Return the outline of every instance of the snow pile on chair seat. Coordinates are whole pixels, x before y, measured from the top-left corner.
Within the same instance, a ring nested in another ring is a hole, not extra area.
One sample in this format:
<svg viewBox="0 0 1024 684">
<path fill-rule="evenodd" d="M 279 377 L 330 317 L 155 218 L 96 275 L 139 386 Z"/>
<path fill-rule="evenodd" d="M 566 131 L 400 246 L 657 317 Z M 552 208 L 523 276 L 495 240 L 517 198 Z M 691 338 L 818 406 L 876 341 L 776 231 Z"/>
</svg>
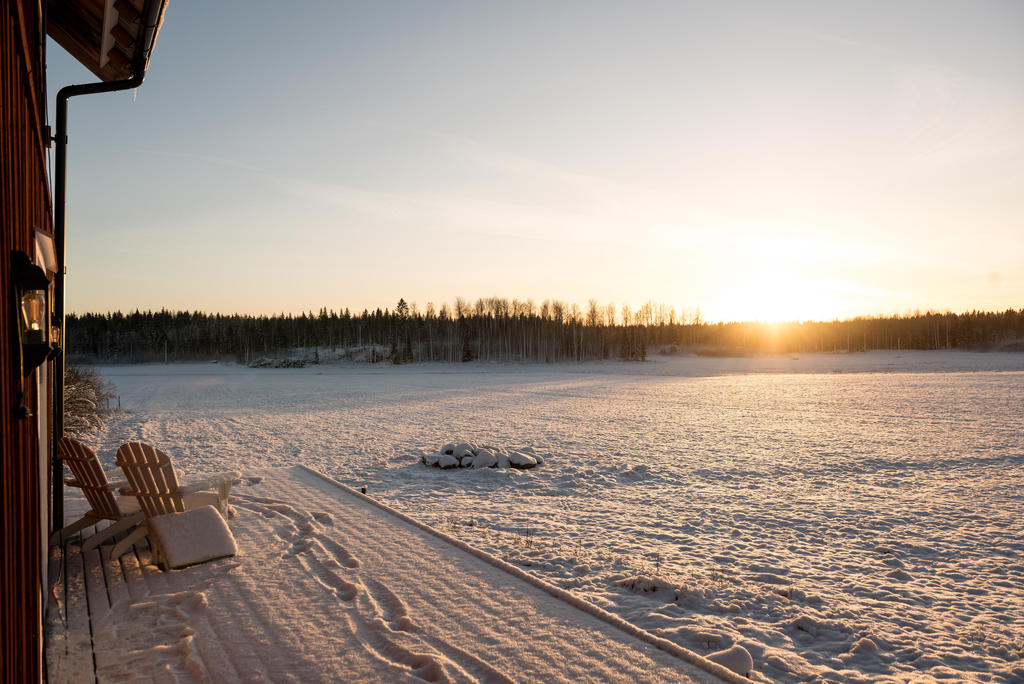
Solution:
<svg viewBox="0 0 1024 684">
<path fill-rule="evenodd" d="M 506 468 L 527 469 L 544 464 L 545 459 L 536 453 L 532 447 L 505 448 L 486 445 L 479 447 L 469 442 L 450 442 L 443 445 L 439 451 L 421 457 L 420 461 L 429 467 L 438 467 L 442 469 L 467 468 Z"/>
<path fill-rule="evenodd" d="M 708 660 L 719 664 L 740 675 L 747 676 L 753 669 L 753 660 L 751 655 L 742 645 L 736 644 L 729 648 L 706 655 Z"/>
<path fill-rule="evenodd" d="M 150 518 L 147 522 L 149 529 L 169 568 L 179 568 L 226 556 L 234 556 L 237 552 L 237 547 L 234 537 L 220 513 L 213 506 L 208 505 L 179 513 L 172 513 Z"/>
</svg>

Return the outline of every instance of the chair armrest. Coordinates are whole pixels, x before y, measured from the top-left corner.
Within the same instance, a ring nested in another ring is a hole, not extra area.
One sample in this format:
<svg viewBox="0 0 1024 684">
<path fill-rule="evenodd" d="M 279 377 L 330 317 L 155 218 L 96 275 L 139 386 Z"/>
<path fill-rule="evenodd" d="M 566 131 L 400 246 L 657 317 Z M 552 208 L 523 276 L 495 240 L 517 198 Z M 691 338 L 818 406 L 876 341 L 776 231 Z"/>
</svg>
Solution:
<svg viewBox="0 0 1024 684">
<path fill-rule="evenodd" d="M 222 484 L 227 483 L 233 484 L 241 481 L 241 473 L 237 471 L 227 471 L 227 472 L 216 474 L 191 483 L 185 486 L 179 486 L 177 493 L 183 496 L 197 492 L 212 489 L 218 487 Z M 129 487 L 124 487 L 118 491 L 123 496 L 140 496 L 140 492 Z M 117 484 L 124 485 L 128 484 L 125 480 Z"/>
<path fill-rule="evenodd" d="M 111 481 L 102 487 L 109 492 L 122 487 L 126 487 L 129 483 L 125 480 L 121 480 Z M 80 482 L 72 478 L 68 478 L 63 482 L 67 486 L 81 488 L 84 486 Z"/>
<path fill-rule="evenodd" d="M 179 491 L 182 495 L 186 495 L 201 491 L 212 489 L 226 483 L 234 484 L 241 480 L 241 473 L 238 471 L 226 471 L 226 472 L 215 474 L 179 487 Z"/>
</svg>

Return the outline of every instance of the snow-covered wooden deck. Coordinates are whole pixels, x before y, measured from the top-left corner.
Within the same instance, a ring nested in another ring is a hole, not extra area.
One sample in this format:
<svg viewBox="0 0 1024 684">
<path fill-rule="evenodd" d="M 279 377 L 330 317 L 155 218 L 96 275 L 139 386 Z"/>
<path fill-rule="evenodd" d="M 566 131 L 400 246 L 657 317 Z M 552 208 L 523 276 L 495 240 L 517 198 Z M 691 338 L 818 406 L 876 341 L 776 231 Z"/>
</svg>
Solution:
<svg viewBox="0 0 1024 684">
<path fill-rule="evenodd" d="M 109 560 L 110 544 L 82 554 L 76 540 L 51 552 L 47 656 L 49 681 L 112 681 L 139 675 L 163 681 L 520 681 L 746 681 L 696 655 L 639 630 L 499 560 L 466 547 L 302 466 L 272 470 L 248 479 L 231 494 L 238 515 L 230 522 L 241 552 L 237 556 L 165 574 L 149 563 L 149 549 L 144 542 L 118 560 Z M 68 517 L 82 506 L 70 498 Z"/>
</svg>

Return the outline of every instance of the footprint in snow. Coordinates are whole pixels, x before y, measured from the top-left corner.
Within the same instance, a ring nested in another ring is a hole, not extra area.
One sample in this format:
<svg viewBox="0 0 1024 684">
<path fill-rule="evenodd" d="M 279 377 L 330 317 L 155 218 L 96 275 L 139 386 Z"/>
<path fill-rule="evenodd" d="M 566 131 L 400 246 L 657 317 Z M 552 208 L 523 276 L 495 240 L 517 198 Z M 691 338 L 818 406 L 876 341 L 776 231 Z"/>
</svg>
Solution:
<svg viewBox="0 0 1024 684">
<path fill-rule="evenodd" d="M 376 616 L 389 625 L 392 630 L 412 633 L 419 631 L 419 626 L 408 616 L 408 609 L 405 603 L 385 585 L 378 581 L 368 578 L 363 581 L 369 592 L 368 598 L 370 602 L 372 611 Z"/>
<path fill-rule="evenodd" d="M 343 546 L 329 537 L 324 536 L 320 538 L 323 546 L 327 552 L 331 553 L 338 562 L 346 567 L 354 569 L 360 566 L 359 560 L 354 556 Z"/>
<path fill-rule="evenodd" d="M 325 512 L 313 512 L 312 515 L 315 520 L 323 525 L 328 526 L 333 526 L 333 518 L 329 513 Z"/>
</svg>

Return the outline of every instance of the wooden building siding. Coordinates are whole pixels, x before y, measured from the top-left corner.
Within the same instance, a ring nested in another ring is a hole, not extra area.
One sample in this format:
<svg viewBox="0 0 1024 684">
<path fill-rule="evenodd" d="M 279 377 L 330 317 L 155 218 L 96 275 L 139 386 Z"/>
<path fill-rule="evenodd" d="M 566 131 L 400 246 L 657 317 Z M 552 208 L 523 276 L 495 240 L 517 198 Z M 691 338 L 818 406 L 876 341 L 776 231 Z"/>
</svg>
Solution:
<svg viewBox="0 0 1024 684">
<path fill-rule="evenodd" d="M 12 249 L 34 254 L 34 228 L 53 231 L 45 159 L 45 82 L 43 58 L 43 31 L 40 3 L 20 0 L 0 0 L 0 205 L 0 414 L 0 631 L 0 674 L 4 681 L 28 682 L 41 680 L 43 639 L 41 613 L 43 600 L 41 566 L 46 524 L 41 513 L 49 503 L 40 489 L 40 477 L 47 477 L 40 465 L 37 416 L 19 420 L 13 415 L 19 379 L 15 368 L 14 293 L 11 280 L 10 257 Z M 37 372 L 27 378 L 25 403 L 37 415 L 40 409 L 36 390 Z"/>
</svg>

